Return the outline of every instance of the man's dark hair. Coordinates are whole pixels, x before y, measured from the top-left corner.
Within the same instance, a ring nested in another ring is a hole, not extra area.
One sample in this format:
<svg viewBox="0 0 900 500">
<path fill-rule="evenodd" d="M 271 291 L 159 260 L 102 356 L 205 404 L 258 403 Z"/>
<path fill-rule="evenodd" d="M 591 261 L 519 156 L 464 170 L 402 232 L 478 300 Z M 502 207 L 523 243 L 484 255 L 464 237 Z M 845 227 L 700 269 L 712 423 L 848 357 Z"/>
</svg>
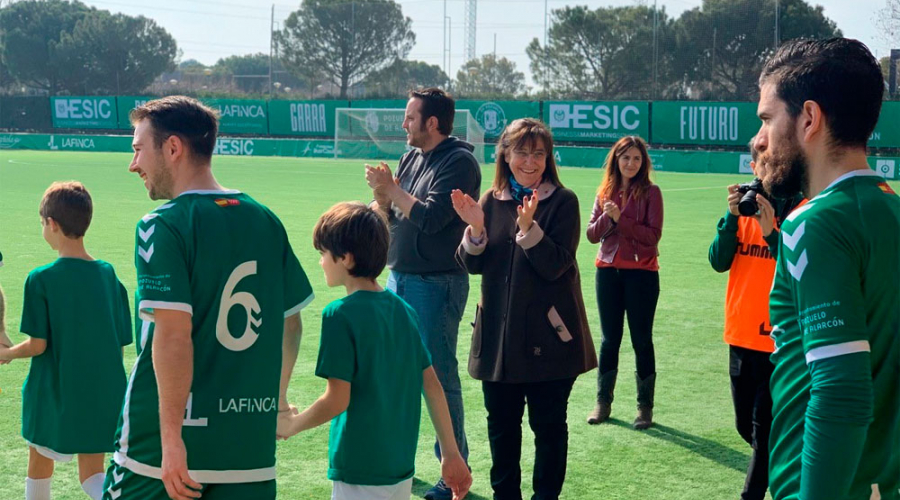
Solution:
<svg viewBox="0 0 900 500">
<path fill-rule="evenodd" d="M 409 91 L 409 97 L 418 99 L 422 102 L 421 111 L 423 128 L 429 118 L 433 116 L 437 118 L 438 122 L 438 131 L 443 135 L 448 136 L 452 133 L 455 114 L 455 101 L 451 94 L 439 88 L 432 87 L 421 89 Z"/>
<path fill-rule="evenodd" d="M 386 219 L 380 212 L 360 202 L 343 202 L 335 205 L 320 217 L 314 229 L 313 245 L 320 252 L 329 251 L 335 259 L 343 257 L 348 253 L 353 255 L 355 266 L 348 271 L 352 276 L 375 279 L 380 275 L 386 265 L 390 237 Z"/>
<path fill-rule="evenodd" d="M 45 192 L 39 207 L 39 215 L 44 219 L 52 218 L 58 224 L 64 235 L 70 238 L 79 238 L 84 236 L 90 224 L 92 217 L 92 200 L 88 191 L 82 183 L 74 181 L 54 182 Z"/>
<path fill-rule="evenodd" d="M 822 40 L 794 40 L 784 43 L 765 64 L 760 77 L 760 86 L 769 83 L 774 84 L 776 96 L 785 103 L 791 116 L 796 118 L 800 114 L 804 101 L 815 101 L 822 109 L 835 146 L 852 147 L 865 147 L 879 117 L 884 89 L 884 81 L 879 64 L 866 46 L 857 40 L 842 38 L 833 38 Z"/>
<path fill-rule="evenodd" d="M 215 147 L 218 125 L 218 113 L 195 99 L 184 96 L 170 96 L 151 101 L 132 110 L 130 114 L 130 120 L 133 126 L 146 118 L 151 123 L 154 134 L 154 146 L 159 149 L 163 142 L 173 135 L 178 136 L 188 147 L 195 159 L 205 162 L 210 161 Z"/>
</svg>

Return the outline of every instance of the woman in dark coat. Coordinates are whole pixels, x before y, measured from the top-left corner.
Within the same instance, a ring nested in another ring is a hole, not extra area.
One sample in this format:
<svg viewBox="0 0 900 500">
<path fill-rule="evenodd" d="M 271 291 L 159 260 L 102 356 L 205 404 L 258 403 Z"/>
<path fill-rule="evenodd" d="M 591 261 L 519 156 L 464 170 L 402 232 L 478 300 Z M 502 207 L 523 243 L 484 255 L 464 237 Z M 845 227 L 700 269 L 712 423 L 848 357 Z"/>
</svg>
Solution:
<svg viewBox="0 0 900 500">
<path fill-rule="evenodd" d="M 454 208 L 468 225 L 456 257 L 470 274 L 482 274 L 482 298 L 477 308 L 469 364 L 469 375 L 482 381 L 492 458 L 491 479 L 495 499 L 520 499 L 522 419 L 526 403 L 529 411 L 529 423 L 535 435 L 534 500 L 558 499 L 565 479 L 568 431 L 566 422 L 568 397 L 577 376 L 598 366 L 586 318 L 576 254 L 580 233 L 577 195 L 562 186 L 554 160 L 552 135 L 542 122 L 532 119 L 519 119 L 509 125 L 498 140 L 496 176 L 491 189 L 478 202 L 458 191 L 452 193 Z"/>
</svg>

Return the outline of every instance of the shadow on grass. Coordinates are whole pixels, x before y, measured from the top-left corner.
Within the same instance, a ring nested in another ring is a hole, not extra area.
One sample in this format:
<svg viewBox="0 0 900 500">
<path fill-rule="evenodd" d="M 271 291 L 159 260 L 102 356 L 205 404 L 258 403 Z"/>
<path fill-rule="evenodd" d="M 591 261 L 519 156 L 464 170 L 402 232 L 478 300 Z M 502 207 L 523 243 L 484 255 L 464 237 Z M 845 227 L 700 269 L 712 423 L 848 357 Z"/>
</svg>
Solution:
<svg viewBox="0 0 900 500">
<path fill-rule="evenodd" d="M 649 436 L 663 440 L 682 447 L 711 461 L 740 472 L 746 472 L 750 458 L 749 454 L 742 453 L 714 441 L 684 432 L 668 426 L 656 423 L 649 429 L 642 432 Z M 632 427 L 628 423 L 621 421 L 613 422 L 611 418 L 610 423 Z"/>
<path fill-rule="evenodd" d="M 413 479 L 413 484 L 412 488 L 413 498 L 424 498 L 425 493 L 432 487 L 432 484 L 424 482 L 415 476 Z M 466 496 L 466 500 L 491 500 L 486 497 L 470 492 Z"/>
</svg>

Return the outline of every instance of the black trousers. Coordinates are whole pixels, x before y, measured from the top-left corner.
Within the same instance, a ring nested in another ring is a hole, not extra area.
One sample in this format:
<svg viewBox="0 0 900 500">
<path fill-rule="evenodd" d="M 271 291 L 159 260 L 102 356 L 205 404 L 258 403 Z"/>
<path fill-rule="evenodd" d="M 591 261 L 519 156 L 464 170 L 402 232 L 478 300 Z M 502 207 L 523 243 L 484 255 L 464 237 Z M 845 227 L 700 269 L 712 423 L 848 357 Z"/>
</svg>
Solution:
<svg viewBox="0 0 900 500">
<path fill-rule="evenodd" d="M 631 337 L 631 342 L 635 352 L 637 373 L 642 380 L 655 373 L 655 357 L 652 335 L 653 323 L 660 291 L 658 271 L 635 270 L 608 268 L 597 268 L 596 277 L 596 293 L 601 324 L 602 337 L 599 353 L 599 375 L 618 369 L 620 347 L 624 330 L 624 321 L 626 313 Z"/>
<path fill-rule="evenodd" d="M 558 500 L 565 479 L 568 443 L 567 404 L 575 378 L 544 382 L 516 384 L 483 381 L 484 404 L 487 411 L 488 431 L 492 460 L 490 475 L 495 500 L 522 500 L 520 463 L 522 443 L 522 417 L 527 403 L 529 423 L 535 437 L 535 453 L 532 500 Z"/>
<path fill-rule="evenodd" d="M 731 388 L 735 413 L 736 426 L 740 435 L 753 449 L 744 486 L 741 496 L 741 500 L 762 500 L 765 496 L 768 484 L 768 443 L 772 420 L 772 402 L 769 384 L 773 369 L 769 353 L 734 346 L 730 346 L 730 368 Z"/>
</svg>

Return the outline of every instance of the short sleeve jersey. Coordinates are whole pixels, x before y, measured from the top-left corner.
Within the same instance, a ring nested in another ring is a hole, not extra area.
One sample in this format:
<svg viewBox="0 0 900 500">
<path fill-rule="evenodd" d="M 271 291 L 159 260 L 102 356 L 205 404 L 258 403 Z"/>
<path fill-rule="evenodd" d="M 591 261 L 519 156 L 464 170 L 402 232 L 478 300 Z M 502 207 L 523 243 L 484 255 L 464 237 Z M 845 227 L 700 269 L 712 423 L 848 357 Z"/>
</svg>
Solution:
<svg viewBox="0 0 900 500">
<path fill-rule="evenodd" d="M 137 294 L 139 354 L 131 375 L 117 435 L 115 462 L 135 473 L 160 479 L 161 450 L 157 387 L 153 364 L 154 313 L 161 308 L 191 313 L 194 359 L 192 387 L 186 406 L 182 432 L 191 476 L 200 483 L 233 483 L 263 481 L 275 479 L 275 434 L 281 366 L 284 318 L 299 312 L 313 297 L 310 284 L 290 246 L 284 227 L 273 213 L 244 193 L 229 191 L 187 191 L 143 217 L 137 224 L 135 255 L 138 284 Z"/>
<path fill-rule="evenodd" d="M 772 376 L 773 420 L 771 435 L 770 482 L 773 499 L 798 499 L 802 466 L 804 423 L 810 399 L 811 381 L 808 365 L 818 360 L 860 352 L 870 352 L 874 393 L 874 419 L 869 428 L 862 459 L 853 475 L 850 499 L 868 499 L 874 489 L 895 495 L 900 485 L 900 455 L 895 447 L 900 440 L 900 270 L 900 199 L 886 183 L 872 172 L 861 170 L 845 175 L 786 218 L 782 226 L 778 261 L 770 302 L 770 311 L 776 350 L 772 356 L 774 371 Z"/>
<path fill-rule="evenodd" d="M 358 291 L 328 305 L 323 312 L 321 341 L 316 371 L 318 377 L 339 379 L 351 383 L 350 401 L 347 411 L 334 418 L 330 429 L 328 478 L 356 485 L 392 485 L 413 477 L 422 401 L 423 370 L 431 365 L 430 358 L 419 333 L 417 316 L 412 308 L 392 292 Z"/>
<path fill-rule="evenodd" d="M 26 280 L 20 331 L 32 337 L 47 340 L 45 352 L 32 358 L 28 376 L 23 387 L 22 434 L 26 441 L 65 454 L 111 452 L 126 385 L 126 378 L 121 347 L 131 343 L 131 326 L 128 294 L 111 265 L 101 260 L 90 261 L 73 258 L 61 258 L 50 264 L 33 270 Z"/>
</svg>

